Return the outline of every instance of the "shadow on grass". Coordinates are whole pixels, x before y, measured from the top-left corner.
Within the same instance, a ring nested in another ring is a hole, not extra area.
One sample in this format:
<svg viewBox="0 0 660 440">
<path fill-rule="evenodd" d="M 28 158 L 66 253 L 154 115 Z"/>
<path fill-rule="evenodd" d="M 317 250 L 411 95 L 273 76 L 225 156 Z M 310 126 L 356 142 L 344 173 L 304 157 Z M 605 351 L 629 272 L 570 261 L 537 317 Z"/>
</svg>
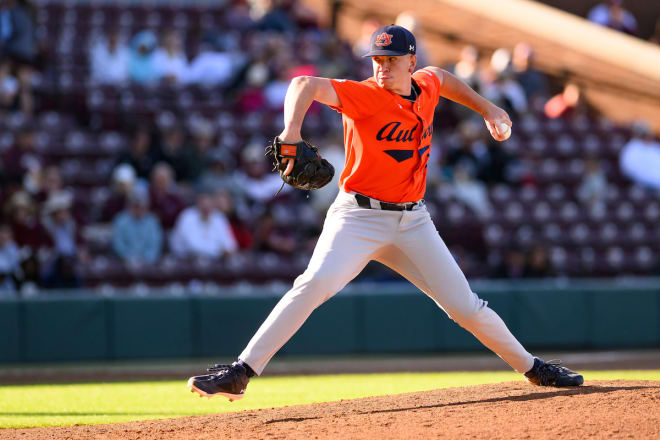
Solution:
<svg viewBox="0 0 660 440">
<path fill-rule="evenodd" d="M 420 409 L 424 409 L 448 407 L 484 403 L 511 402 L 519 402 L 544 399 L 560 396 L 601 394 L 625 390 L 660 389 L 660 386 L 619 386 L 611 387 L 589 386 L 582 386 L 573 388 L 558 388 L 553 391 L 545 392 L 540 392 L 516 396 L 506 396 L 479 400 L 445 403 L 430 405 L 424 405 L 402 408 L 384 409 L 361 412 L 360 414 L 392 413 Z"/>
</svg>

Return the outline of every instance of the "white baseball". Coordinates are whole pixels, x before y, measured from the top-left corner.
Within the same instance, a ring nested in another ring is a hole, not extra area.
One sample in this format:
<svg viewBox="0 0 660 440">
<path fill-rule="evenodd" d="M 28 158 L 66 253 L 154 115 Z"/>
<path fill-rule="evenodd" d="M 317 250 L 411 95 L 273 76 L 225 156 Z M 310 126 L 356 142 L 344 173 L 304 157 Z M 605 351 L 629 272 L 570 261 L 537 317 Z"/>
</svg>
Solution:
<svg viewBox="0 0 660 440">
<path fill-rule="evenodd" d="M 504 137 L 503 141 L 504 140 L 508 139 L 511 135 L 511 127 L 507 124 L 503 122 L 498 124 L 498 131 L 500 135 Z"/>
</svg>

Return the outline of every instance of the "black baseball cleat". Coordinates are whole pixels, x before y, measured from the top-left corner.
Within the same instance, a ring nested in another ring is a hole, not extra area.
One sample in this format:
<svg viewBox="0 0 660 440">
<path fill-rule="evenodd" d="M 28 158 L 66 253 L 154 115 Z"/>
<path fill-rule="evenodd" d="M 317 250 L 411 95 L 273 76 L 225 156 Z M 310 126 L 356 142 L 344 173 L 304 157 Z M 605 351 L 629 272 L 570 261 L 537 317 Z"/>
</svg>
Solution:
<svg viewBox="0 0 660 440">
<path fill-rule="evenodd" d="M 239 400 L 243 397 L 249 378 L 245 367 L 237 362 L 232 364 L 216 364 L 207 369 L 211 374 L 190 377 L 187 386 L 191 388 L 191 392 L 195 392 L 202 397 L 210 398 L 217 395 L 227 397 L 230 401 Z"/>
<path fill-rule="evenodd" d="M 545 362 L 538 358 L 534 358 L 534 364 L 531 370 L 523 374 L 529 382 L 535 385 L 542 386 L 567 387 L 574 386 L 578 386 L 582 385 L 584 381 L 583 376 L 565 367 L 560 366 L 560 362 L 556 360 Z"/>
</svg>

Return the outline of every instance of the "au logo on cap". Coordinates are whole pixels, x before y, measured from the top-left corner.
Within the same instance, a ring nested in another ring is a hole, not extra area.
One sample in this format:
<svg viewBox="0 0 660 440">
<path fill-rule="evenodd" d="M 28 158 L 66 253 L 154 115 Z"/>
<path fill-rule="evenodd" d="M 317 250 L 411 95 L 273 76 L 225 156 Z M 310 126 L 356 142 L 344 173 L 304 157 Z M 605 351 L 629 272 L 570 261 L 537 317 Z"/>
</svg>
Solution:
<svg viewBox="0 0 660 440">
<path fill-rule="evenodd" d="M 384 46 L 389 46 L 391 43 L 393 35 L 384 32 L 380 34 L 379 34 L 376 39 L 375 44 L 377 46 L 383 47 Z"/>
</svg>

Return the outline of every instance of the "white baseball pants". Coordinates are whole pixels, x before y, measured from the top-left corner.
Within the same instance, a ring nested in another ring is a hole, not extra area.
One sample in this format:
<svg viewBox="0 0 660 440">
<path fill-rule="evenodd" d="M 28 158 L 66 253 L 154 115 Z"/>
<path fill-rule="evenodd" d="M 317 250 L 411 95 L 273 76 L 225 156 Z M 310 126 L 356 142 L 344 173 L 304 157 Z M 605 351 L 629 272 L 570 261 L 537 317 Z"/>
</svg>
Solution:
<svg viewBox="0 0 660 440">
<path fill-rule="evenodd" d="M 498 315 L 471 290 L 465 277 L 439 235 L 425 206 L 416 207 L 411 211 L 389 211 L 359 207 L 353 195 L 341 191 L 328 211 L 323 229 L 309 264 L 304 273 L 297 277 L 292 288 L 284 295 L 258 330 L 239 357 L 260 375 L 271 358 L 294 334 L 315 309 L 334 295 L 359 274 L 370 260 L 381 262 L 399 273 L 430 297 L 456 322 L 470 332 L 517 371 L 521 373 L 529 371 L 533 365 L 533 356 L 527 352 L 511 333 Z"/>
</svg>

